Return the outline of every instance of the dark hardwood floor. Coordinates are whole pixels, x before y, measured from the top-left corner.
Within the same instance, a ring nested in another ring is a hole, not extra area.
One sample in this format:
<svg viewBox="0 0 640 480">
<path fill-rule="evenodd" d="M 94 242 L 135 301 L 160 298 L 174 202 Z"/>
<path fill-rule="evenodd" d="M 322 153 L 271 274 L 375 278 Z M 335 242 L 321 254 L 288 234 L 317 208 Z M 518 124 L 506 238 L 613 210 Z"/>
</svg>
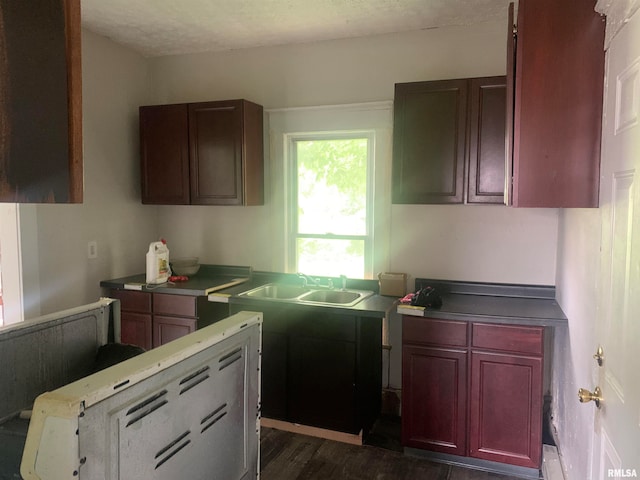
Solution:
<svg viewBox="0 0 640 480">
<path fill-rule="evenodd" d="M 513 477 L 472 470 L 436 463 L 421 459 L 405 456 L 400 452 L 370 445 L 356 446 L 262 427 L 261 432 L 261 480 L 324 480 L 328 479 L 365 480 L 518 480 Z"/>
</svg>

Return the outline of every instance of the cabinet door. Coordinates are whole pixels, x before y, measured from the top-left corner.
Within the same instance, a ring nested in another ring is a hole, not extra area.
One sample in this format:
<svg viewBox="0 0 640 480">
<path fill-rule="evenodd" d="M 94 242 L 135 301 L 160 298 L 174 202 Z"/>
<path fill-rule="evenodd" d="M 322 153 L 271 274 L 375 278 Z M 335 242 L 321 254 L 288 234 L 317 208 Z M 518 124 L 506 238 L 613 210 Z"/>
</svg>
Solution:
<svg viewBox="0 0 640 480">
<path fill-rule="evenodd" d="M 142 204 L 189 204 L 189 172 L 188 127 L 187 105 L 183 104 L 173 105 L 143 106 L 139 108 L 140 121 Z"/>
<path fill-rule="evenodd" d="M 356 415 L 356 381 L 355 368 L 356 350 L 355 343 L 307 337 L 289 336 L 289 387 L 288 392 L 290 421 L 311 426 L 357 434 L 360 428 Z"/>
<path fill-rule="evenodd" d="M 594 11 L 594 2 L 576 2 L 568 0 L 519 0 L 518 9 L 515 78 L 515 97 L 513 159 L 513 205 L 523 207 L 598 207 L 600 145 L 604 72 L 604 41 L 605 19 Z"/>
<path fill-rule="evenodd" d="M 196 327 L 196 319 L 192 318 L 183 318 L 154 315 L 153 322 L 153 343 L 154 347 L 160 346 L 195 331 Z"/>
<path fill-rule="evenodd" d="M 282 333 L 263 331 L 262 338 L 261 379 L 261 412 L 263 417 L 282 420 L 287 420 L 287 351 L 287 335 Z"/>
<path fill-rule="evenodd" d="M 470 456 L 477 458 L 533 468 L 540 468 L 542 441 L 542 358 L 495 353 L 472 351 L 470 423 Z"/>
<path fill-rule="evenodd" d="M 148 350 L 152 349 L 152 318 L 150 314 L 143 314 L 123 311 L 121 314 L 121 343 L 136 345 Z"/>
<path fill-rule="evenodd" d="M 495 77 L 475 78 L 470 81 L 469 136 L 468 203 L 485 203 L 504 204 L 505 173 L 506 77 Z"/>
<path fill-rule="evenodd" d="M 263 148 L 262 107 L 243 100 L 224 101 L 189 104 L 189 127 L 191 204 L 248 205 L 258 205 L 263 203 Z"/>
<path fill-rule="evenodd" d="M 467 352 L 462 350 L 431 348 L 407 345 L 403 347 L 402 412 L 402 444 L 406 446 L 459 455 L 466 455 L 467 367 Z"/>
<path fill-rule="evenodd" d="M 463 193 L 466 133 L 466 115 L 468 82 L 464 80 L 453 80 L 396 84 L 394 102 L 393 185 L 393 203 L 462 203 L 464 199 Z"/>
</svg>

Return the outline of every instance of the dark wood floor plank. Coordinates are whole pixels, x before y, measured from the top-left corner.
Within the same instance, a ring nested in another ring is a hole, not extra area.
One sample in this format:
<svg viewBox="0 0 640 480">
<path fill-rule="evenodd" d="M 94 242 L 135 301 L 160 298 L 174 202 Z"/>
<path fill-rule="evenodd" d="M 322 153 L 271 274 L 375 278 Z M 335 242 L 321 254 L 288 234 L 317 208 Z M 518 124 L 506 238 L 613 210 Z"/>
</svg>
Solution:
<svg viewBox="0 0 640 480">
<path fill-rule="evenodd" d="M 513 477 L 449 466 L 414 457 L 405 456 L 404 453 L 369 445 L 357 446 L 266 428 L 261 428 L 261 480 L 489 480 L 519 480 Z"/>
</svg>

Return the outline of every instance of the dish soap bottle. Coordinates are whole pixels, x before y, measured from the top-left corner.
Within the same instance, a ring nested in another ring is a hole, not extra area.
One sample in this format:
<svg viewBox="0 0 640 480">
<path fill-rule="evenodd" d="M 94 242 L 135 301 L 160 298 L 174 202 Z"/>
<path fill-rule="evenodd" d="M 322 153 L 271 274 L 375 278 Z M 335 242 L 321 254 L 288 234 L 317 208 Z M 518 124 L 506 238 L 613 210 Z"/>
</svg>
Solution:
<svg viewBox="0 0 640 480">
<path fill-rule="evenodd" d="M 164 239 L 160 241 L 150 243 L 149 250 L 146 254 L 146 284 L 159 284 L 167 282 L 171 273 L 169 266 L 169 250 Z"/>
</svg>

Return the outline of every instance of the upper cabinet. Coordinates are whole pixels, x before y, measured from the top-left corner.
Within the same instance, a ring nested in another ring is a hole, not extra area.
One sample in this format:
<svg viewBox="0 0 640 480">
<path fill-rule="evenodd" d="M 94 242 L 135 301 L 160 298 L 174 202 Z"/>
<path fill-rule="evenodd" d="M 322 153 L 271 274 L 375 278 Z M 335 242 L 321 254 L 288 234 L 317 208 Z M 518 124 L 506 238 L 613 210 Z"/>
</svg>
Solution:
<svg viewBox="0 0 640 480">
<path fill-rule="evenodd" d="M 505 76 L 405 83 L 395 85 L 394 112 L 393 174 L 393 203 L 435 204 L 466 203 L 503 203 L 505 154 Z"/>
<path fill-rule="evenodd" d="M 0 10 L 0 201 L 14 203 L 82 203 L 83 197 L 81 27 L 80 0 L 39 2 L 3 1 Z"/>
<path fill-rule="evenodd" d="M 520 0 L 518 6 L 517 35 L 513 26 L 513 12 L 510 16 L 508 54 L 515 55 L 508 58 L 507 84 L 514 94 L 507 102 L 513 102 L 513 117 L 508 114 L 507 139 L 513 131 L 512 144 L 508 143 L 507 150 L 513 156 L 512 169 L 512 190 L 507 192 L 512 204 L 518 207 L 598 207 L 601 123 L 604 70 L 604 41 L 605 19 L 594 11 L 595 1 L 578 2 L 567 0 Z"/>
<path fill-rule="evenodd" d="M 263 195 L 264 175 L 263 152 L 263 110 L 261 106 L 245 100 L 232 100 L 184 104 L 148 106 L 140 107 L 142 203 L 150 204 L 250 205 L 262 205 L 264 201 Z"/>
</svg>

